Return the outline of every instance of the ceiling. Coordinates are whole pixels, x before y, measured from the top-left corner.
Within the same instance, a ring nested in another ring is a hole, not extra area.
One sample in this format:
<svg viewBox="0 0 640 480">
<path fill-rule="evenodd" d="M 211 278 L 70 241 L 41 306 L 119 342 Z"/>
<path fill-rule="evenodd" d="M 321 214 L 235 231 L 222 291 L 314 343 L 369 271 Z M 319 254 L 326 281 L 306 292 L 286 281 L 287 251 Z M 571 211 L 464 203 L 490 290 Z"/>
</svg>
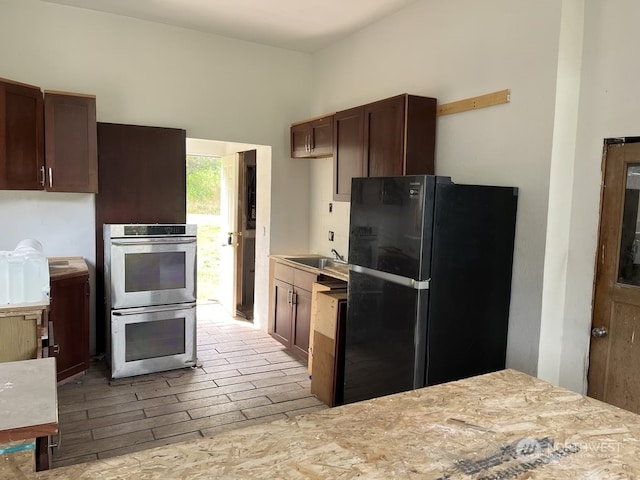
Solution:
<svg viewBox="0 0 640 480">
<path fill-rule="evenodd" d="M 412 3 L 417 0 L 134 0 L 42 0 L 54 3 L 111 13 L 201 31 L 272 46 L 309 53 L 319 50 Z"/>
</svg>

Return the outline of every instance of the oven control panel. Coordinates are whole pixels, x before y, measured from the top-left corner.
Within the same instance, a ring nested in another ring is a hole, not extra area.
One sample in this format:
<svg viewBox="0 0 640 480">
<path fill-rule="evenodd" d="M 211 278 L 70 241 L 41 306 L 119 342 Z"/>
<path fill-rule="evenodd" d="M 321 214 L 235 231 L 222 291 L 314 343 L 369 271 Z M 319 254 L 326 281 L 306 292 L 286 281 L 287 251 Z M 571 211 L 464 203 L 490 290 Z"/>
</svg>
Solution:
<svg viewBox="0 0 640 480">
<path fill-rule="evenodd" d="M 196 236 L 197 226 L 192 224 L 113 224 L 111 225 L 105 225 L 105 241 L 109 238 L 136 237 L 165 237 Z"/>
</svg>

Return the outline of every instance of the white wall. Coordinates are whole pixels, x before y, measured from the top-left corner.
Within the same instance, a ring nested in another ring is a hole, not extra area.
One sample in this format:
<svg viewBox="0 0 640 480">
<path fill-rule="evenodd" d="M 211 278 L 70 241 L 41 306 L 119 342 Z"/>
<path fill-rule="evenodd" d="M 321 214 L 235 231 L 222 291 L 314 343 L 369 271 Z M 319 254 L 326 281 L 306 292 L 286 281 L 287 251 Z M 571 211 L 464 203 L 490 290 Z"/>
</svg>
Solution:
<svg viewBox="0 0 640 480">
<path fill-rule="evenodd" d="M 595 257 L 597 243 L 603 140 L 610 137 L 640 136 L 640 105 L 637 100 L 640 65 L 637 60 L 637 46 L 640 42 L 640 32 L 637 27 L 640 16 L 640 3 L 634 0 L 585 1 L 585 16 L 579 117 L 575 155 L 575 176 L 572 192 L 570 233 L 567 263 L 567 290 L 565 300 L 563 325 L 564 335 L 559 374 L 559 383 L 579 391 L 584 385 L 588 353 Z"/>
<path fill-rule="evenodd" d="M 271 171 L 265 173 L 270 190 L 265 193 L 270 224 L 264 226 L 264 236 L 269 237 L 271 251 L 306 250 L 308 245 L 308 187 L 309 164 L 289 159 L 289 124 L 310 114 L 311 60 L 309 55 L 127 18 L 32 0 L 0 0 L 0 76 L 47 89 L 96 94 L 98 121 L 184 128 L 188 137 L 268 145 L 272 147 Z M 36 192 L 0 192 L 0 249 L 14 248 L 17 239 L 35 237 L 42 241 L 48 256 L 83 255 L 93 266 L 95 262 L 93 196 Z M 266 261 L 258 264 L 256 302 L 265 311 L 256 311 L 257 322 L 267 317 L 268 274 Z"/>
<path fill-rule="evenodd" d="M 504 89 L 511 88 L 510 104 L 438 118 L 437 127 L 436 174 L 450 176 L 457 182 L 516 186 L 520 188 L 507 361 L 509 367 L 535 374 L 537 369 L 549 176 L 551 156 L 561 11 L 561 3 L 554 0 L 491 0 L 480 2 L 473 0 L 438 1 L 422 0 L 313 56 L 314 114 L 339 110 L 405 92 L 434 97 L 443 103 Z M 328 225 L 348 223 L 348 208 L 341 208 L 339 215 L 329 218 L 320 214 L 330 195 L 322 186 L 329 174 L 327 160 L 317 160 L 312 169 L 312 205 L 311 244 L 323 254 L 328 245 L 315 237 L 324 235 Z"/>
</svg>

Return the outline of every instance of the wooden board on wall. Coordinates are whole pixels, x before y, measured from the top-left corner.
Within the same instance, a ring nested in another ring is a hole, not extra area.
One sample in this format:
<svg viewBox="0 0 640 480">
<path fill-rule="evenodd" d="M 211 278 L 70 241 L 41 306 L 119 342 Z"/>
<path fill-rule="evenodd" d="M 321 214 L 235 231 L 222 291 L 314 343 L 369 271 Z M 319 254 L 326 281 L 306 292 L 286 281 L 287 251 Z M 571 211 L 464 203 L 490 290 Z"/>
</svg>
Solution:
<svg viewBox="0 0 640 480">
<path fill-rule="evenodd" d="M 119 223 L 186 223 L 186 131 L 181 129 L 104 123 L 97 123 L 98 145 L 98 166 L 99 192 L 95 198 L 96 266 L 96 338 L 97 351 L 104 351 L 105 342 L 103 266 L 103 224 Z"/>
</svg>

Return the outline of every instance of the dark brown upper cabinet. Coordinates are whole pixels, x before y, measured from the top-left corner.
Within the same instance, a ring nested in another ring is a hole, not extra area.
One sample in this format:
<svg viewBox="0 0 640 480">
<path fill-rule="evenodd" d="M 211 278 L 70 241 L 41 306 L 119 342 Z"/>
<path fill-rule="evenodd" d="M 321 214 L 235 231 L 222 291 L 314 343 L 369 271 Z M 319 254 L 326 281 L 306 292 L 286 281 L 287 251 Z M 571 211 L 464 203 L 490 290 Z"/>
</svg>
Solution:
<svg viewBox="0 0 640 480">
<path fill-rule="evenodd" d="M 46 181 L 45 187 L 48 191 L 63 192 L 98 193 L 96 105 L 96 96 L 60 92 L 44 91 L 44 106 Z"/>
<path fill-rule="evenodd" d="M 0 78 L 0 189 L 13 190 L 45 190 L 59 192 L 74 192 L 97 193 L 96 97 L 60 92 L 45 92 L 44 97 L 40 88 Z"/>
<path fill-rule="evenodd" d="M 333 155 L 333 115 L 329 115 L 314 119 L 296 123 L 291 125 L 291 158 L 314 158 L 329 157 Z"/>
<path fill-rule="evenodd" d="M 351 178 L 366 176 L 367 172 L 364 159 L 364 126 L 365 112 L 363 106 L 339 112 L 334 115 L 334 173 L 333 198 L 337 201 L 350 201 Z"/>
<path fill-rule="evenodd" d="M 25 190 L 36 190 L 43 189 L 42 176 L 44 168 L 43 98 L 40 88 L 0 78 L 0 189 Z"/>
<path fill-rule="evenodd" d="M 334 114 L 334 184 L 333 197 L 335 201 L 350 201 L 351 179 L 355 177 L 370 176 L 396 176 L 420 174 L 434 174 L 435 141 L 436 99 L 432 98 L 404 94 L 340 112 Z"/>
</svg>

